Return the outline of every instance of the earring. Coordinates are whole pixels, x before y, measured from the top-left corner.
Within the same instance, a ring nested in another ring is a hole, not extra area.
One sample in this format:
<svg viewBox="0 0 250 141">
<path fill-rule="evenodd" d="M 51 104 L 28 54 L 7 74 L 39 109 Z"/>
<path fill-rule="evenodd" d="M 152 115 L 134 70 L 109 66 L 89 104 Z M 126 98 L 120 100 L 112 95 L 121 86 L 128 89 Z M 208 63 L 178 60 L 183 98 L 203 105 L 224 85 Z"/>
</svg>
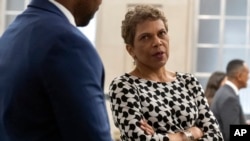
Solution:
<svg viewBox="0 0 250 141">
<path fill-rule="evenodd" d="M 136 58 L 137 57 L 133 56 L 134 61 L 133 59 L 133 65 L 136 65 L 136 60 L 135 62 Z"/>
</svg>

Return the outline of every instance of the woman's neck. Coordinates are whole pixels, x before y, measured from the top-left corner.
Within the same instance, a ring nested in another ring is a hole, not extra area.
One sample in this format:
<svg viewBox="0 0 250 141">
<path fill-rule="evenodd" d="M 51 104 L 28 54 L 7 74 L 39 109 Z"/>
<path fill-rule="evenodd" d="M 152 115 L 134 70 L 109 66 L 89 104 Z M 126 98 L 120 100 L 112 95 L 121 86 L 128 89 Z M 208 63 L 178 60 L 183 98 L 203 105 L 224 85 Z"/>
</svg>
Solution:
<svg viewBox="0 0 250 141">
<path fill-rule="evenodd" d="M 175 80 L 176 78 L 175 73 L 173 72 L 168 71 L 164 68 L 159 69 L 157 70 L 147 69 L 143 68 L 143 69 L 136 67 L 130 74 L 138 77 L 141 78 L 149 80 L 151 80 L 159 82 L 170 82 Z"/>
</svg>

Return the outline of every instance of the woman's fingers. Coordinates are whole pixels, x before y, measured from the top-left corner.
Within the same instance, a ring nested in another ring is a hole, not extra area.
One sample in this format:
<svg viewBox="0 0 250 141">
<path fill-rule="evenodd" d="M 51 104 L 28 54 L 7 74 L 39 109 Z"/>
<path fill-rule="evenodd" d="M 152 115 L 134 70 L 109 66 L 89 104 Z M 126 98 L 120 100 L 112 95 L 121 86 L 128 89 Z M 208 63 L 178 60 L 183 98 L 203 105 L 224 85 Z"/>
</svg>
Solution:
<svg viewBox="0 0 250 141">
<path fill-rule="evenodd" d="M 147 123 L 145 120 L 142 120 L 140 121 L 141 125 L 141 129 L 145 131 L 148 135 L 153 135 L 154 133 L 154 129 L 152 128 L 153 127 L 148 124 Z"/>
</svg>

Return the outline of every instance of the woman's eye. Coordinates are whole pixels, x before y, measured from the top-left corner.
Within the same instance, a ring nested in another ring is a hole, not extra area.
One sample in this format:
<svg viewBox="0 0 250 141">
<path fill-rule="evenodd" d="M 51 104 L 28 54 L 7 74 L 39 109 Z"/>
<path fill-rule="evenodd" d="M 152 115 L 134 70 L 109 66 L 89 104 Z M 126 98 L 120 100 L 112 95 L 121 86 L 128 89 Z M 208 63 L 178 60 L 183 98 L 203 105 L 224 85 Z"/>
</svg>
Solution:
<svg viewBox="0 0 250 141">
<path fill-rule="evenodd" d="M 147 40 L 149 37 L 146 35 L 145 35 L 141 37 L 141 40 Z"/>
<path fill-rule="evenodd" d="M 166 31 L 162 31 L 161 30 L 160 35 L 166 35 L 167 32 Z"/>
<path fill-rule="evenodd" d="M 161 31 L 160 33 L 159 31 L 158 37 L 161 38 L 165 38 L 167 36 L 167 32 L 165 31 Z"/>
</svg>

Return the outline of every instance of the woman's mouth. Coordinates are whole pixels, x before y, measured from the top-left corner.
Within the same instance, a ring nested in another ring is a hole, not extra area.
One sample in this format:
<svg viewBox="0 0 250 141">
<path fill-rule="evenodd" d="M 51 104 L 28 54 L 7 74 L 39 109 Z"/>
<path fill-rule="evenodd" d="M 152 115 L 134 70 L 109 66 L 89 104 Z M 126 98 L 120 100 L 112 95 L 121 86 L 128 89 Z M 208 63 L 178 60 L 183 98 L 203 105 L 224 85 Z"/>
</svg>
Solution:
<svg viewBox="0 0 250 141">
<path fill-rule="evenodd" d="M 164 56 L 164 52 L 158 52 L 153 55 L 153 56 L 159 59 L 162 59 Z"/>
</svg>

